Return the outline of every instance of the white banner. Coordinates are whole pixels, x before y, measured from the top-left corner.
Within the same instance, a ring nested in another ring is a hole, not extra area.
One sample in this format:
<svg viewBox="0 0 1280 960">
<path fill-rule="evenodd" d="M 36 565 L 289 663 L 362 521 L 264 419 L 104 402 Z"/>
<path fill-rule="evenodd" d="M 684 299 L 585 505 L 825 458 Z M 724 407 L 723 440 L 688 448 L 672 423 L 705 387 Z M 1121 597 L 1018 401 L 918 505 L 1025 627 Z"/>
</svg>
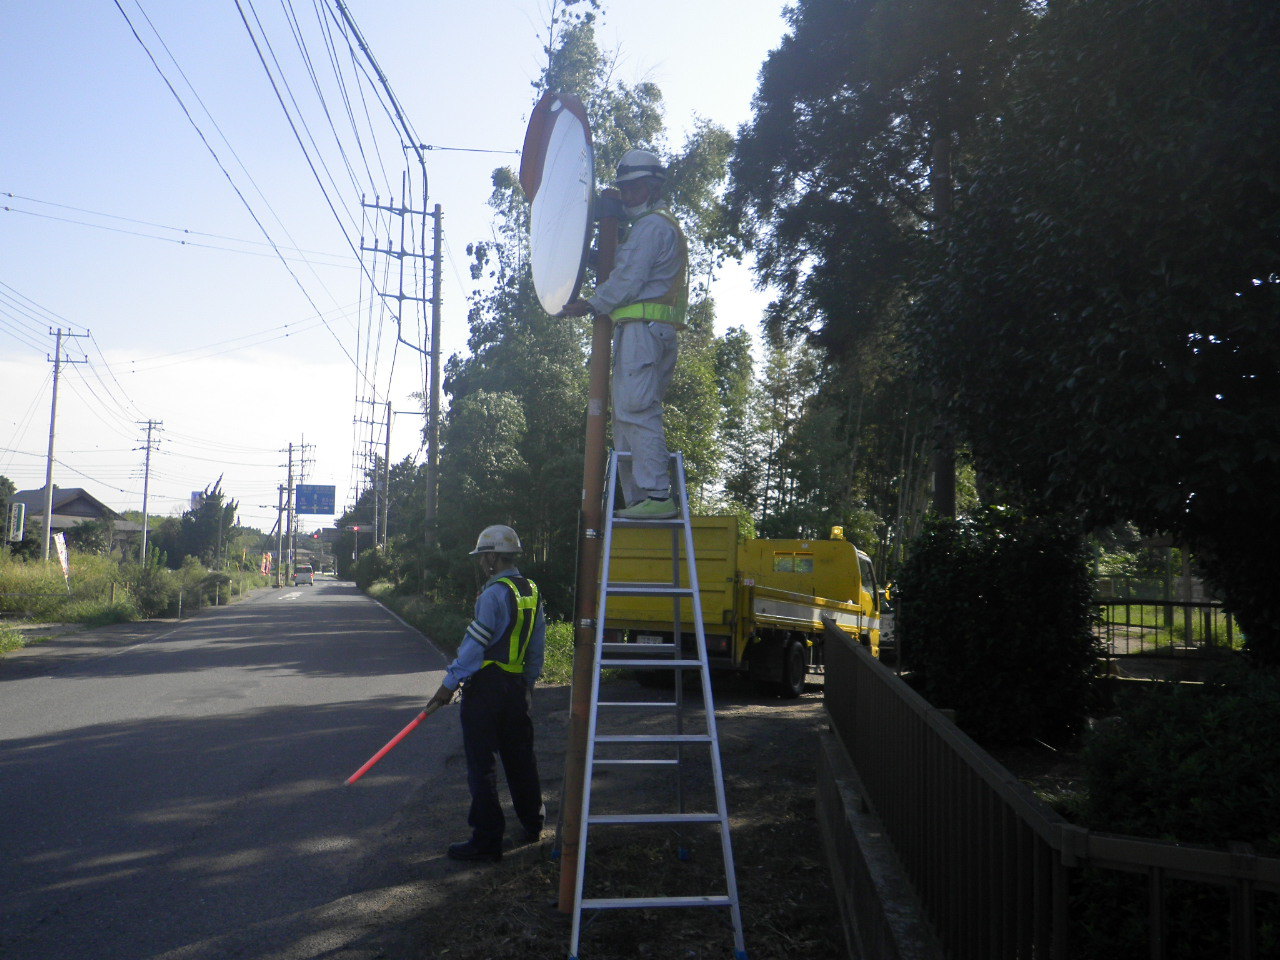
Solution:
<svg viewBox="0 0 1280 960">
<path fill-rule="evenodd" d="M 65 579 L 69 581 L 69 560 L 68 551 L 64 534 L 59 532 L 54 535 L 54 541 L 58 557 Z"/>
</svg>

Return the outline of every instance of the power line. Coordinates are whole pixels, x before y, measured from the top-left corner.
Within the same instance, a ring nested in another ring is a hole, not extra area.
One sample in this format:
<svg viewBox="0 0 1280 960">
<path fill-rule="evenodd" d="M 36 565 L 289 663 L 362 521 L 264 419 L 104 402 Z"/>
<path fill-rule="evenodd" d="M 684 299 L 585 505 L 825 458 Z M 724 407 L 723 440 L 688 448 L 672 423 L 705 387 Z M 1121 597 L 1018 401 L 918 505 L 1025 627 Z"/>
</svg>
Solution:
<svg viewBox="0 0 1280 960">
<path fill-rule="evenodd" d="M 136 40 L 140 44 L 173 97 L 252 219 L 276 253 L 278 258 L 318 316 L 322 316 L 322 312 L 286 259 L 258 216 L 234 180 L 178 93 L 163 71 L 118 0 L 112 0 L 128 25 Z M 325 320 L 325 326 L 348 360 L 355 366 L 355 361 L 345 345 Z"/>
<path fill-rule="evenodd" d="M 444 146 L 435 145 L 419 144 L 419 149 L 427 151 L 441 151 L 464 152 L 490 154 L 513 155 L 519 155 L 520 151 L 516 150 L 508 150 L 477 148 Z"/>
<path fill-rule="evenodd" d="M 24 215 L 40 219 L 89 227 L 93 229 L 168 243 L 179 246 L 199 248 L 232 253 L 240 255 L 267 258 L 276 258 L 276 254 L 263 251 L 243 250 L 199 241 L 160 236 L 123 228 L 26 210 L 6 205 L 0 208 L 5 212 Z M 349 262 L 335 263 L 326 263 L 299 256 L 286 257 L 281 254 L 280 258 L 290 262 L 314 264 L 331 268 L 353 269 Z M 234 242 L 255 243 L 255 241 L 243 241 L 232 238 Z"/>
<path fill-rule="evenodd" d="M 12 199 L 136 225 L 152 227 L 189 236 L 202 237 L 247 245 L 267 247 L 272 246 L 265 242 L 176 226 L 35 198 L 4 191 L 0 195 Z M 349 266 L 344 255 L 281 245 L 281 249 L 296 253 L 345 261 L 340 265 Z M 68 217 L 64 222 L 109 229 L 100 225 Z M 138 232 L 131 235 L 182 243 L 175 239 Z M 245 252 L 223 247 L 212 246 L 208 248 L 235 252 Z M 49 216 L 28 211 L 11 210 L 34 216 Z M 192 246 L 208 246 L 192 241 L 184 241 Z M 12 208 L 4 207 L 7 212 Z M 312 261 L 299 258 L 306 262 Z"/>
</svg>

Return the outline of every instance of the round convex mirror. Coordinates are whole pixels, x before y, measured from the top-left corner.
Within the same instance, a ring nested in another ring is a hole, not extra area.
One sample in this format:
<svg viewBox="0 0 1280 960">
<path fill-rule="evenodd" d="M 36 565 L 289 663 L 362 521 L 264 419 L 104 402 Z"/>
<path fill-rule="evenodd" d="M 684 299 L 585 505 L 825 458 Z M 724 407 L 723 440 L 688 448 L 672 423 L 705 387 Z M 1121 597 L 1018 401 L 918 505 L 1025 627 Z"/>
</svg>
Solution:
<svg viewBox="0 0 1280 960">
<path fill-rule="evenodd" d="M 543 96 L 531 117 L 522 155 L 520 179 L 527 195 L 531 196 L 530 233 L 532 278 L 538 299 L 548 314 L 558 315 L 567 303 L 576 297 L 583 278 L 591 228 L 591 210 L 594 188 L 594 161 L 589 124 L 582 104 L 574 96 L 548 93 Z"/>
</svg>

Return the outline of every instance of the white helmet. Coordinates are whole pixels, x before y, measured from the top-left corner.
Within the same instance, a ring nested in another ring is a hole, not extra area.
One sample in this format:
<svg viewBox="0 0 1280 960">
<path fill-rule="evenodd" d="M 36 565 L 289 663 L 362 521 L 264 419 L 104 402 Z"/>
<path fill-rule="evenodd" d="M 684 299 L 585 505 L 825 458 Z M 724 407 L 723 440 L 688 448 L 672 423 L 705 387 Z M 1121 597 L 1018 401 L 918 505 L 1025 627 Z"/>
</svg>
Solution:
<svg viewBox="0 0 1280 960">
<path fill-rule="evenodd" d="M 517 554 L 522 552 L 522 546 L 516 531 L 509 526 L 501 525 L 492 525 L 487 527 L 479 534 L 475 548 L 469 555 L 474 556 L 487 553 Z"/>
<path fill-rule="evenodd" d="M 666 171 L 657 155 L 650 151 L 639 149 L 632 149 L 625 153 L 617 166 L 616 184 L 652 177 L 660 182 L 664 182 L 666 178 Z"/>
</svg>

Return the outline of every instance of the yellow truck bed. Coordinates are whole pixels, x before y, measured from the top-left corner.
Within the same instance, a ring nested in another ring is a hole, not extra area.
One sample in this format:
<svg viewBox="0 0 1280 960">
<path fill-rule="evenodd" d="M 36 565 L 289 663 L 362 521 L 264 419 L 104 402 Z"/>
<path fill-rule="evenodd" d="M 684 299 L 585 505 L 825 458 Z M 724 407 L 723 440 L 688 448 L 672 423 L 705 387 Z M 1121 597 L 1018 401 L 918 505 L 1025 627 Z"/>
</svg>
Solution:
<svg viewBox="0 0 1280 960">
<path fill-rule="evenodd" d="M 766 681 L 781 683 L 792 694 L 802 689 L 805 668 L 820 666 L 823 623 L 827 619 L 877 651 L 879 638 L 878 604 L 869 559 L 844 539 L 803 541 L 758 539 L 739 543 L 737 521 L 732 517 L 696 517 L 692 518 L 704 633 L 712 666 L 746 670 Z M 671 639 L 678 619 L 684 644 L 693 643 L 692 602 L 663 598 L 614 596 L 603 614 L 610 639 L 645 644 Z M 683 533 L 677 529 L 617 528 L 611 546 L 611 579 L 615 581 L 672 582 L 674 543 L 683 555 Z M 677 568 L 683 576 L 685 567 L 682 561 Z"/>
</svg>

